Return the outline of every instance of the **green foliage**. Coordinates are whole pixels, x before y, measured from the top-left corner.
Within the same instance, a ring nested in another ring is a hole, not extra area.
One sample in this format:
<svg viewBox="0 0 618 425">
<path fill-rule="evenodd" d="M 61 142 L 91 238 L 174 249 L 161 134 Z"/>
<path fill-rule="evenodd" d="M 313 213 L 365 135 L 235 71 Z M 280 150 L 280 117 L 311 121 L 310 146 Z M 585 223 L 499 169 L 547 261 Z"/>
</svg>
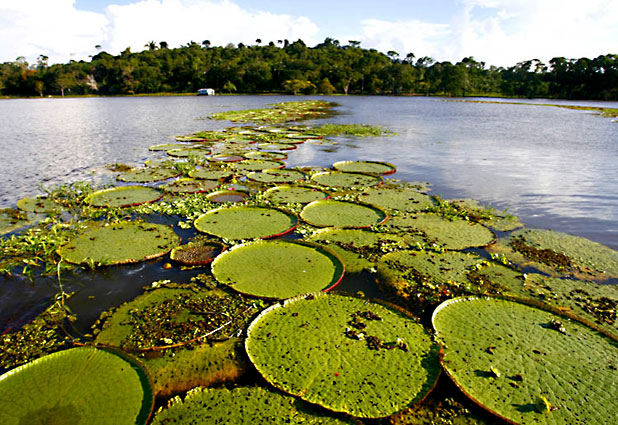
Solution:
<svg viewBox="0 0 618 425">
<path fill-rule="evenodd" d="M 386 417 L 423 399 L 433 387 L 439 374 L 438 349 L 425 329 L 413 319 L 401 312 L 363 299 L 333 294 L 319 293 L 287 300 L 282 304 L 277 304 L 262 312 L 249 327 L 246 343 L 249 358 L 264 378 L 276 387 L 310 402 L 315 403 L 334 411 L 345 412 L 357 417 L 368 418 Z"/>
<path fill-rule="evenodd" d="M 415 212 L 425 210 L 431 208 L 435 203 L 434 198 L 430 196 L 408 188 L 377 187 L 368 189 L 358 195 L 359 201 L 374 205 L 389 210 L 393 210 L 401 212 Z"/>
<path fill-rule="evenodd" d="M 562 316 L 514 302 L 496 299 L 462 298 L 447 301 L 437 308 L 432 319 L 439 340 L 444 346 L 443 367 L 461 389 L 478 404 L 512 423 L 524 424 L 586 424 L 600 422 L 618 415 L 618 407 L 614 401 L 618 395 L 618 389 L 610 383 L 618 379 L 618 346 L 615 341 L 586 326 Z"/>
<path fill-rule="evenodd" d="M 153 202 L 159 199 L 163 196 L 163 192 L 157 189 L 141 186 L 122 186 L 98 191 L 91 193 L 84 201 L 92 206 L 105 207 L 122 207 L 140 205 L 138 204 Z"/>
<path fill-rule="evenodd" d="M 386 213 L 378 208 L 345 201 L 329 200 L 318 200 L 307 204 L 300 213 L 300 217 L 309 224 L 319 227 L 366 228 L 384 222 L 388 217 Z"/>
<path fill-rule="evenodd" d="M 334 171 L 318 173 L 311 175 L 311 181 L 322 186 L 349 189 L 360 189 L 378 185 L 383 182 L 383 177 L 370 174 L 346 172 Z"/>
<path fill-rule="evenodd" d="M 396 173 L 396 167 L 390 163 L 374 161 L 340 161 L 333 164 L 333 168 L 338 171 L 347 172 L 353 172 L 375 174 L 384 175 Z"/>
</svg>

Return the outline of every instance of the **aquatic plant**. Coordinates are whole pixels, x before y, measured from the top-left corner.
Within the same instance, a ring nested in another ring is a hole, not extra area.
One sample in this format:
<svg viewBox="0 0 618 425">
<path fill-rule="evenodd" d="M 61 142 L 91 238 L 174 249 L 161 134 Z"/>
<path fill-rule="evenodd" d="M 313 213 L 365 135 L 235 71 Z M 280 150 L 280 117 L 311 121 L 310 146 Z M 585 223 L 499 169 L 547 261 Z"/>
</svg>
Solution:
<svg viewBox="0 0 618 425">
<path fill-rule="evenodd" d="M 264 183 L 288 183 L 299 182 L 306 179 L 307 176 L 301 171 L 293 169 L 287 169 L 266 169 L 259 172 L 254 172 L 247 174 L 247 178 L 253 181 Z"/>
<path fill-rule="evenodd" d="M 144 203 L 153 202 L 162 198 L 163 192 L 157 189 L 143 186 L 121 186 L 97 191 L 90 194 L 85 200 L 86 203 L 97 207 L 107 207 L 111 208 L 120 207 L 135 206 Z"/>
<path fill-rule="evenodd" d="M 163 187 L 167 192 L 174 193 L 197 193 L 208 192 L 213 190 L 219 187 L 219 183 L 215 180 L 198 180 L 187 178 L 182 178 L 164 185 Z"/>
<path fill-rule="evenodd" d="M 333 164 L 333 168 L 338 171 L 347 172 L 354 172 L 371 174 L 388 175 L 396 172 L 396 167 L 392 164 L 384 162 L 374 161 L 359 161 L 340 161 Z"/>
<path fill-rule="evenodd" d="M 148 167 L 144 168 L 139 168 L 120 174 L 117 179 L 124 182 L 139 183 L 145 183 L 166 180 L 173 177 L 176 177 L 181 174 L 175 167 Z"/>
<path fill-rule="evenodd" d="M 200 168 L 189 171 L 188 175 L 193 178 L 198 179 L 212 180 L 223 181 L 233 176 L 233 171 L 226 169 L 213 168 L 215 169 L 207 168 Z"/>
<path fill-rule="evenodd" d="M 319 227 L 362 228 L 371 226 L 382 223 L 387 220 L 388 216 L 384 211 L 379 208 L 350 202 L 331 200 L 320 200 L 311 202 L 304 207 L 300 215 L 303 220 L 312 225 Z"/>
<path fill-rule="evenodd" d="M 224 245 L 217 241 L 205 239 L 206 240 L 199 239 L 183 245 L 178 246 L 172 249 L 170 256 L 171 260 L 189 266 L 196 266 L 205 265 L 209 263 L 218 255 L 226 249 Z"/>
<path fill-rule="evenodd" d="M 506 300 L 479 298 L 459 298 L 445 302 L 433 312 L 432 322 L 444 350 L 442 361 L 445 370 L 463 392 L 478 404 L 510 422 L 520 424 L 586 424 L 605 421 L 618 415 L 618 409 L 614 401 L 618 395 L 618 390 L 612 383 L 618 379 L 618 347 L 614 340 L 576 321 L 536 308 Z"/>
<path fill-rule="evenodd" d="M 327 187 L 331 187 L 353 189 L 362 189 L 373 186 L 380 185 L 383 181 L 382 177 L 370 174 L 341 172 L 339 171 L 332 171 L 328 172 L 318 173 L 312 175 L 310 179 L 312 182 Z"/>
<path fill-rule="evenodd" d="M 434 198 L 430 196 L 412 189 L 395 187 L 376 187 L 365 190 L 358 195 L 358 200 L 365 203 L 377 206 L 384 209 L 395 210 L 401 212 L 416 212 L 428 209 L 435 204 Z"/>
<path fill-rule="evenodd" d="M 228 120 L 234 122 L 258 122 L 281 123 L 312 118 L 312 119 L 326 117 L 332 114 L 331 109 L 337 104 L 320 100 L 307 100 L 309 101 L 292 102 L 288 102 L 277 104 L 270 108 L 252 109 L 246 110 L 230 111 L 212 114 L 209 118 L 219 120 Z"/>
<path fill-rule="evenodd" d="M 289 299 L 266 309 L 250 324 L 245 345 L 250 359 L 262 376 L 275 387 L 333 411 L 344 412 L 356 417 L 369 418 L 385 417 L 421 401 L 433 387 L 440 372 L 438 357 L 439 350 L 426 330 L 414 320 L 402 312 L 359 298 L 319 293 Z"/>
<path fill-rule="evenodd" d="M 314 201 L 328 198 L 330 195 L 326 192 L 317 189 L 312 187 L 304 186 L 287 186 L 283 185 L 270 188 L 264 192 L 264 199 L 275 204 L 294 204 L 292 203 L 305 204 Z"/>
<path fill-rule="evenodd" d="M 3 234 L 8 233 L 25 226 L 31 223 L 31 220 L 25 212 L 14 209 L 0 209 L 0 235 Z"/>
<path fill-rule="evenodd" d="M 344 267 L 339 258 L 328 249 L 319 245 L 300 241 L 280 240 L 254 242 L 238 245 L 217 257 L 211 267 L 214 277 L 220 282 L 229 286 L 240 293 L 263 298 L 284 299 L 304 293 L 332 289 L 341 281 L 344 273 Z"/>
<path fill-rule="evenodd" d="M 35 198 L 23 198 L 17 201 L 17 208 L 23 211 L 35 213 L 46 213 L 58 211 L 61 206 L 54 202 L 52 198 L 46 197 L 37 197 Z"/>
</svg>

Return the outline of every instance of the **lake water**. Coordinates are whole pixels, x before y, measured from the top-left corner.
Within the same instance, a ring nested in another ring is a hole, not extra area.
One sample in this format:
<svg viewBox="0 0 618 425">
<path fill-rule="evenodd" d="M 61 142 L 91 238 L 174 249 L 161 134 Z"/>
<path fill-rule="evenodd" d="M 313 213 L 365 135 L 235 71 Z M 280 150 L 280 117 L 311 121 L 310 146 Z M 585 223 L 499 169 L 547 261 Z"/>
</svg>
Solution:
<svg viewBox="0 0 618 425">
<path fill-rule="evenodd" d="M 290 153 L 287 166 L 329 166 L 336 161 L 356 159 L 389 161 L 399 169 L 392 177 L 410 181 L 432 182 L 432 192 L 446 198 L 471 198 L 518 216 L 529 227 L 548 228 L 586 237 L 618 250 L 618 123 L 590 112 L 543 106 L 483 103 L 452 102 L 437 98 L 395 97 L 324 97 L 339 103 L 336 116 L 306 124 L 329 122 L 381 125 L 397 134 L 375 138 L 339 138 L 335 146 L 318 146 L 306 143 Z M 200 118 L 215 112 L 262 107 L 273 103 L 300 99 L 289 96 L 180 96 L 164 97 L 0 100 L 0 141 L 2 148 L 0 175 L 0 207 L 12 207 L 20 197 L 42 194 L 40 187 L 85 180 L 101 183 L 112 176 L 103 166 L 115 162 L 140 164 L 158 154 L 146 150 L 149 146 L 173 141 L 173 137 L 198 131 L 224 129 L 231 123 Z M 80 318 L 79 326 L 86 330 L 101 311 L 134 297 L 142 291 L 142 287 L 157 279 L 187 279 L 196 273 L 162 269 L 162 260 L 156 264 L 146 263 L 110 268 L 63 277 L 66 291 L 77 292 L 70 302 L 73 310 Z M 0 278 L 0 332 L 9 323 L 20 323 L 48 306 L 50 298 L 58 291 L 54 278 L 31 286 L 23 279 L 16 277 L 11 279 Z M 608 107 L 618 107 L 618 103 L 607 103 Z"/>
<path fill-rule="evenodd" d="M 329 166 L 336 161 L 346 159 L 386 160 L 399 167 L 395 178 L 433 182 L 433 192 L 447 198 L 471 198 L 519 216 L 528 227 L 548 228 L 586 237 L 618 250 L 618 123 L 590 112 L 543 106 L 483 103 L 450 102 L 437 98 L 393 97 L 339 97 L 328 98 L 339 103 L 338 114 L 328 122 L 381 125 L 395 132 L 395 136 L 363 139 L 341 139 L 335 147 L 318 147 L 306 143 L 289 155 L 288 166 L 306 165 Z M 289 96 L 220 96 L 212 97 L 181 96 L 173 97 L 96 98 L 0 100 L 0 141 L 2 148 L 0 175 L 0 207 L 13 206 L 19 197 L 41 194 L 40 185 L 51 186 L 78 180 L 96 180 L 109 175 L 102 172 L 104 164 L 117 163 L 140 163 L 152 157 L 149 146 L 171 141 L 174 136 L 201 130 L 226 128 L 230 123 L 199 119 L 213 112 L 260 107 L 277 102 L 298 100 Z M 571 102 L 617 107 L 618 103 Z"/>
</svg>

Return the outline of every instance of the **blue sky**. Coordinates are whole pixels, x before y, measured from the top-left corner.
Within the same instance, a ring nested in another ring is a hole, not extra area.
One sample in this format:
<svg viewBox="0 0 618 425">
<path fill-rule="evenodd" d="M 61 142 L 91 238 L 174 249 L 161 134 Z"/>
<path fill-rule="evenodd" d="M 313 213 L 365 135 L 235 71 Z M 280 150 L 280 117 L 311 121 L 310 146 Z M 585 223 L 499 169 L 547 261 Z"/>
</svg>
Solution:
<svg viewBox="0 0 618 425">
<path fill-rule="evenodd" d="M 42 53 L 53 63 L 85 59 L 98 52 L 97 45 L 111 54 L 118 54 L 127 47 L 139 52 L 150 41 L 165 41 L 172 47 L 208 39 L 215 45 L 241 42 L 252 45 L 258 37 L 264 42 L 286 39 L 293 41 L 300 38 L 311 47 L 330 36 L 347 45 L 348 40 L 360 40 L 363 47 L 384 51 L 395 50 L 403 57 L 408 53 L 456 62 L 469 55 L 490 65 L 511 66 L 520 61 L 537 58 L 546 62 L 557 55 L 569 58 L 589 57 L 618 52 L 618 0 L 384 0 L 380 1 L 294 0 L 257 1 L 250 0 L 0 0 L 0 62 L 12 61 L 22 55 L 31 63 Z"/>
</svg>

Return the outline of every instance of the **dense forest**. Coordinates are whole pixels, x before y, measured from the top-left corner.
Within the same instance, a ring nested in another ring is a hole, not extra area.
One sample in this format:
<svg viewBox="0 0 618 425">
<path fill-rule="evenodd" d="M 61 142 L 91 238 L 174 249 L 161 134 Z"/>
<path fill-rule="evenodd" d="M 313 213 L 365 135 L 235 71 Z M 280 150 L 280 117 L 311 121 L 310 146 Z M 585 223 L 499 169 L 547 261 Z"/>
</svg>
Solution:
<svg viewBox="0 0 618 425">
<path fill-rule="evenodd" d="M 0 95 L 13 96 L 82 95 L 86 94 L 113 95 L 159 93 L 194 93 L 200 88 L 212 88 L 221 93 L 372 94 L 410 94 L 460 96 L 483 95 L 491 96 L 618 100 L 618 55 L 610 54 L 591 59 L 586 58 L 574 59 L 555 57 L 546 64 L 537 59 L 524 61 L 507 68 L 491 66 L 467 56 L 457 63 L 437 61 L 429 57 L 416 57 L 412 52 L 402 55 L 392 50 L 385 54 L 373 49 L 363 49 L 358 41 L 349 41 L 346 46 L 330 37 L 310 48 L 301 40 L 294 41 L 282 40 L 263 44 L 258 38 L 254 45 L 230 44 L 224 47 L 212 46 L 207 39 L 201 43 L 191 42 L 179 48 L 169 48 L 165 41 L 148 43 L 143 51 L 134 53 L 128 48 L 115 57 L 101 50 L 88 61 L 49 65 L 47 56 L 41 55 L 34 65 L 22 58 L 0 64 Z"/>
</svg>

